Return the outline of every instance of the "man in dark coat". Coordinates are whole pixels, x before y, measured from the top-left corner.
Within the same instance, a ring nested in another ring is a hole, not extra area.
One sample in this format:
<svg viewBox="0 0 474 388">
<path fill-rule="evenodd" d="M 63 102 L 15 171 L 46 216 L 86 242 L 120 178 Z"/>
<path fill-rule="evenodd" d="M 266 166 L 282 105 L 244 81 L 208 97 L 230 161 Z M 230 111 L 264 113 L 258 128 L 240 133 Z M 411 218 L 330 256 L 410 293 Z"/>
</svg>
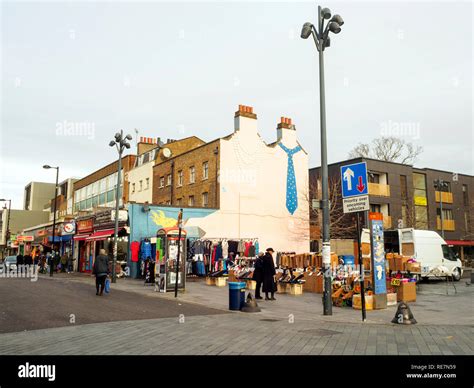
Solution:
<svg viewBox="0 0 474 388">
<path fill-rule="evenodd" d="M 263 257 L 263 292 L 265 292 L 265 300 L 275 300 L 274 295 L 276 288 L 275 276 L 276 274 L 275 267 L 272 254 L 274 252 L 272 248 L 268 248 L 265 255 Z M 267 295 L 271 292 L 271 298 Z"/>
<path fill-rule="evenodd" d="M 260 253 L 255 263 L 255 268 L 254 270 L 252 279 L 256 281 L 256 285 L 255 298 L 258 299 L 263 299 L 260 294 L 261 288 L 263 281 L 263 258 L 264 254 Z"/>
<path fill-rule="evenodd" d="M 109 258 L 106 254 L 105 249 L 99 249 L 99 255 L 97 256 L 93 265 L 93 273 L 96 278 L 96 295 L 102 296 L 105 286 L 106 277 L 110 273 L 109 262 Z M 99 285 L 100 287 L 100 293 L 99 290 Z"/>
</svg>

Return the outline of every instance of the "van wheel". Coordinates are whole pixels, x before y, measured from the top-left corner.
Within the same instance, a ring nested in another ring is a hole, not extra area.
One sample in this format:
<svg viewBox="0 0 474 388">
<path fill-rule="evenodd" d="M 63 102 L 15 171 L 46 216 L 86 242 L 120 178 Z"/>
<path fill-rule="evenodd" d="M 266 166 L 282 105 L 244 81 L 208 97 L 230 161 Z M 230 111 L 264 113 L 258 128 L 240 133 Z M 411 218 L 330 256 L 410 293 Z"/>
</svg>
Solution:
<svg viewBox="0 0 474 388">
<path fill-rule="evenodd" d="M 458 267 L 454 269 L 452 273 L 453 279 L 455 281 L 460 281 L 461 277 L 461 272 L 460 267 L 459 269 Z"/>
</svg>

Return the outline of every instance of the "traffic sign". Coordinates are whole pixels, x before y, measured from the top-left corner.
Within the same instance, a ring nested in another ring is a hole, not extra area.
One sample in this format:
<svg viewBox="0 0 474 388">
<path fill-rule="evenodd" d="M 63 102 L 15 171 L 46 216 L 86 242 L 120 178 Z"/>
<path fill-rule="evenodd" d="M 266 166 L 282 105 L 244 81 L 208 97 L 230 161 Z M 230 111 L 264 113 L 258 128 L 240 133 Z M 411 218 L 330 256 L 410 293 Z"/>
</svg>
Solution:
<svg viewBox="0 0 474 388">
<path fill-rule="evenodd" d="M 366 162 L 359 162 L 361 163 L 350 164 L 352 165 L 341 166 L 341 177 L 342 197 L 347 198 L 364 195 L 368 195 L 367 169 Z"/>
<path fill-rule="evenodd" d="M 369 210 L 369 200 L 368 195 L 361 195 L 363 196 L 358 196 L 346 198 L 343 198 L 343 212 L 346 213 L 365 211 Z"/>
</svg>

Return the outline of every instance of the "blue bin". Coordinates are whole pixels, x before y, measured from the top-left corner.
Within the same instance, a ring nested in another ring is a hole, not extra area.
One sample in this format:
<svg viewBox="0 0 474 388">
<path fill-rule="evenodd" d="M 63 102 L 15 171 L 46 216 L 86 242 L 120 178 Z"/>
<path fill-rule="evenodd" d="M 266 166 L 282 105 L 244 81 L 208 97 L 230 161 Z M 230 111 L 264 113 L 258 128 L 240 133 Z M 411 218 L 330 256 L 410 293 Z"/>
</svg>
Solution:
<svg viewBox="0 0 474 388">
<path fill-rule="evenodd" d="M 229 310 L 241 310 L 245 302 L 245 294 L 246 282 L 229 282 Z"/>
<path fill-rule="evenodd" d="M 342 259 L 345 265 L 354 265 L 355 261 L 355 259 L 354 255 L 344 255 L 343 254 Z"/>
</svg>

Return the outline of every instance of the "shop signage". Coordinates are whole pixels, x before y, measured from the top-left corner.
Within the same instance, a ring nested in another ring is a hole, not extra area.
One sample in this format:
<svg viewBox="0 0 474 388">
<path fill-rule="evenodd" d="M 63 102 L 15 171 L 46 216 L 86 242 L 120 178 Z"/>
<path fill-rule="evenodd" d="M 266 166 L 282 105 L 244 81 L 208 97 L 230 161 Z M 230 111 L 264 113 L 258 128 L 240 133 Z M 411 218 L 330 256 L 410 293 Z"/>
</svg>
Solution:
<svg viewBox="0 0 474 388">
<path fill-rule="evenodd" d="M 126 222 L 128 218 L 128 211 L 126 210 L 119 210 L 119 221 Z M 112 210 L 110 214 L 110 219 L 111 221 L 115 221 L 115 210 Z"/>
<path fill-rule="evenodd" d="M 68 221 L 70 222 L 65 222 L 62 226 L 62 235 L 67 235 L 74 234 L 76 229 L 76 225 L 74 221 Z"/>
<path fill-rule="evenodd" d="M 379 213 L 370 213 L 369 216 L 371 229 L 372 255 L 372 268 L 374 268 L 373 274 L 374 286 L 374 294 L 386 294 L 386 276 L 385 272 L 386 268 L 384 243 L 383 226 L 383 214 Z"/>
<path fill-rule="evenodd" d="M 400 279 L 391 279 L 391 285 L 396 286 L 400 286 L 401 282 Z"/>
<path fill-rule="evenodd" d="M 414 204 L 418 206 L 427 206 L 427 198 L 425 197 L 415 196 L 414 199 Z"/>
<path fill-rule="evenodd" d="M 91 219 L 81 220 L 77 221 L 76 230 L 77 228 L 77 233 L 82 233 L 93 232 L 94 222 L 93 218 L 89 218 Z"/>
<path fill-rule="evenodd" d="M 20 242 L 31 242 L 35 239 L 34 238 L 33 236 L 25 235 L 18 235 L 16 238 L 17 241 Z"/>
</svg>

